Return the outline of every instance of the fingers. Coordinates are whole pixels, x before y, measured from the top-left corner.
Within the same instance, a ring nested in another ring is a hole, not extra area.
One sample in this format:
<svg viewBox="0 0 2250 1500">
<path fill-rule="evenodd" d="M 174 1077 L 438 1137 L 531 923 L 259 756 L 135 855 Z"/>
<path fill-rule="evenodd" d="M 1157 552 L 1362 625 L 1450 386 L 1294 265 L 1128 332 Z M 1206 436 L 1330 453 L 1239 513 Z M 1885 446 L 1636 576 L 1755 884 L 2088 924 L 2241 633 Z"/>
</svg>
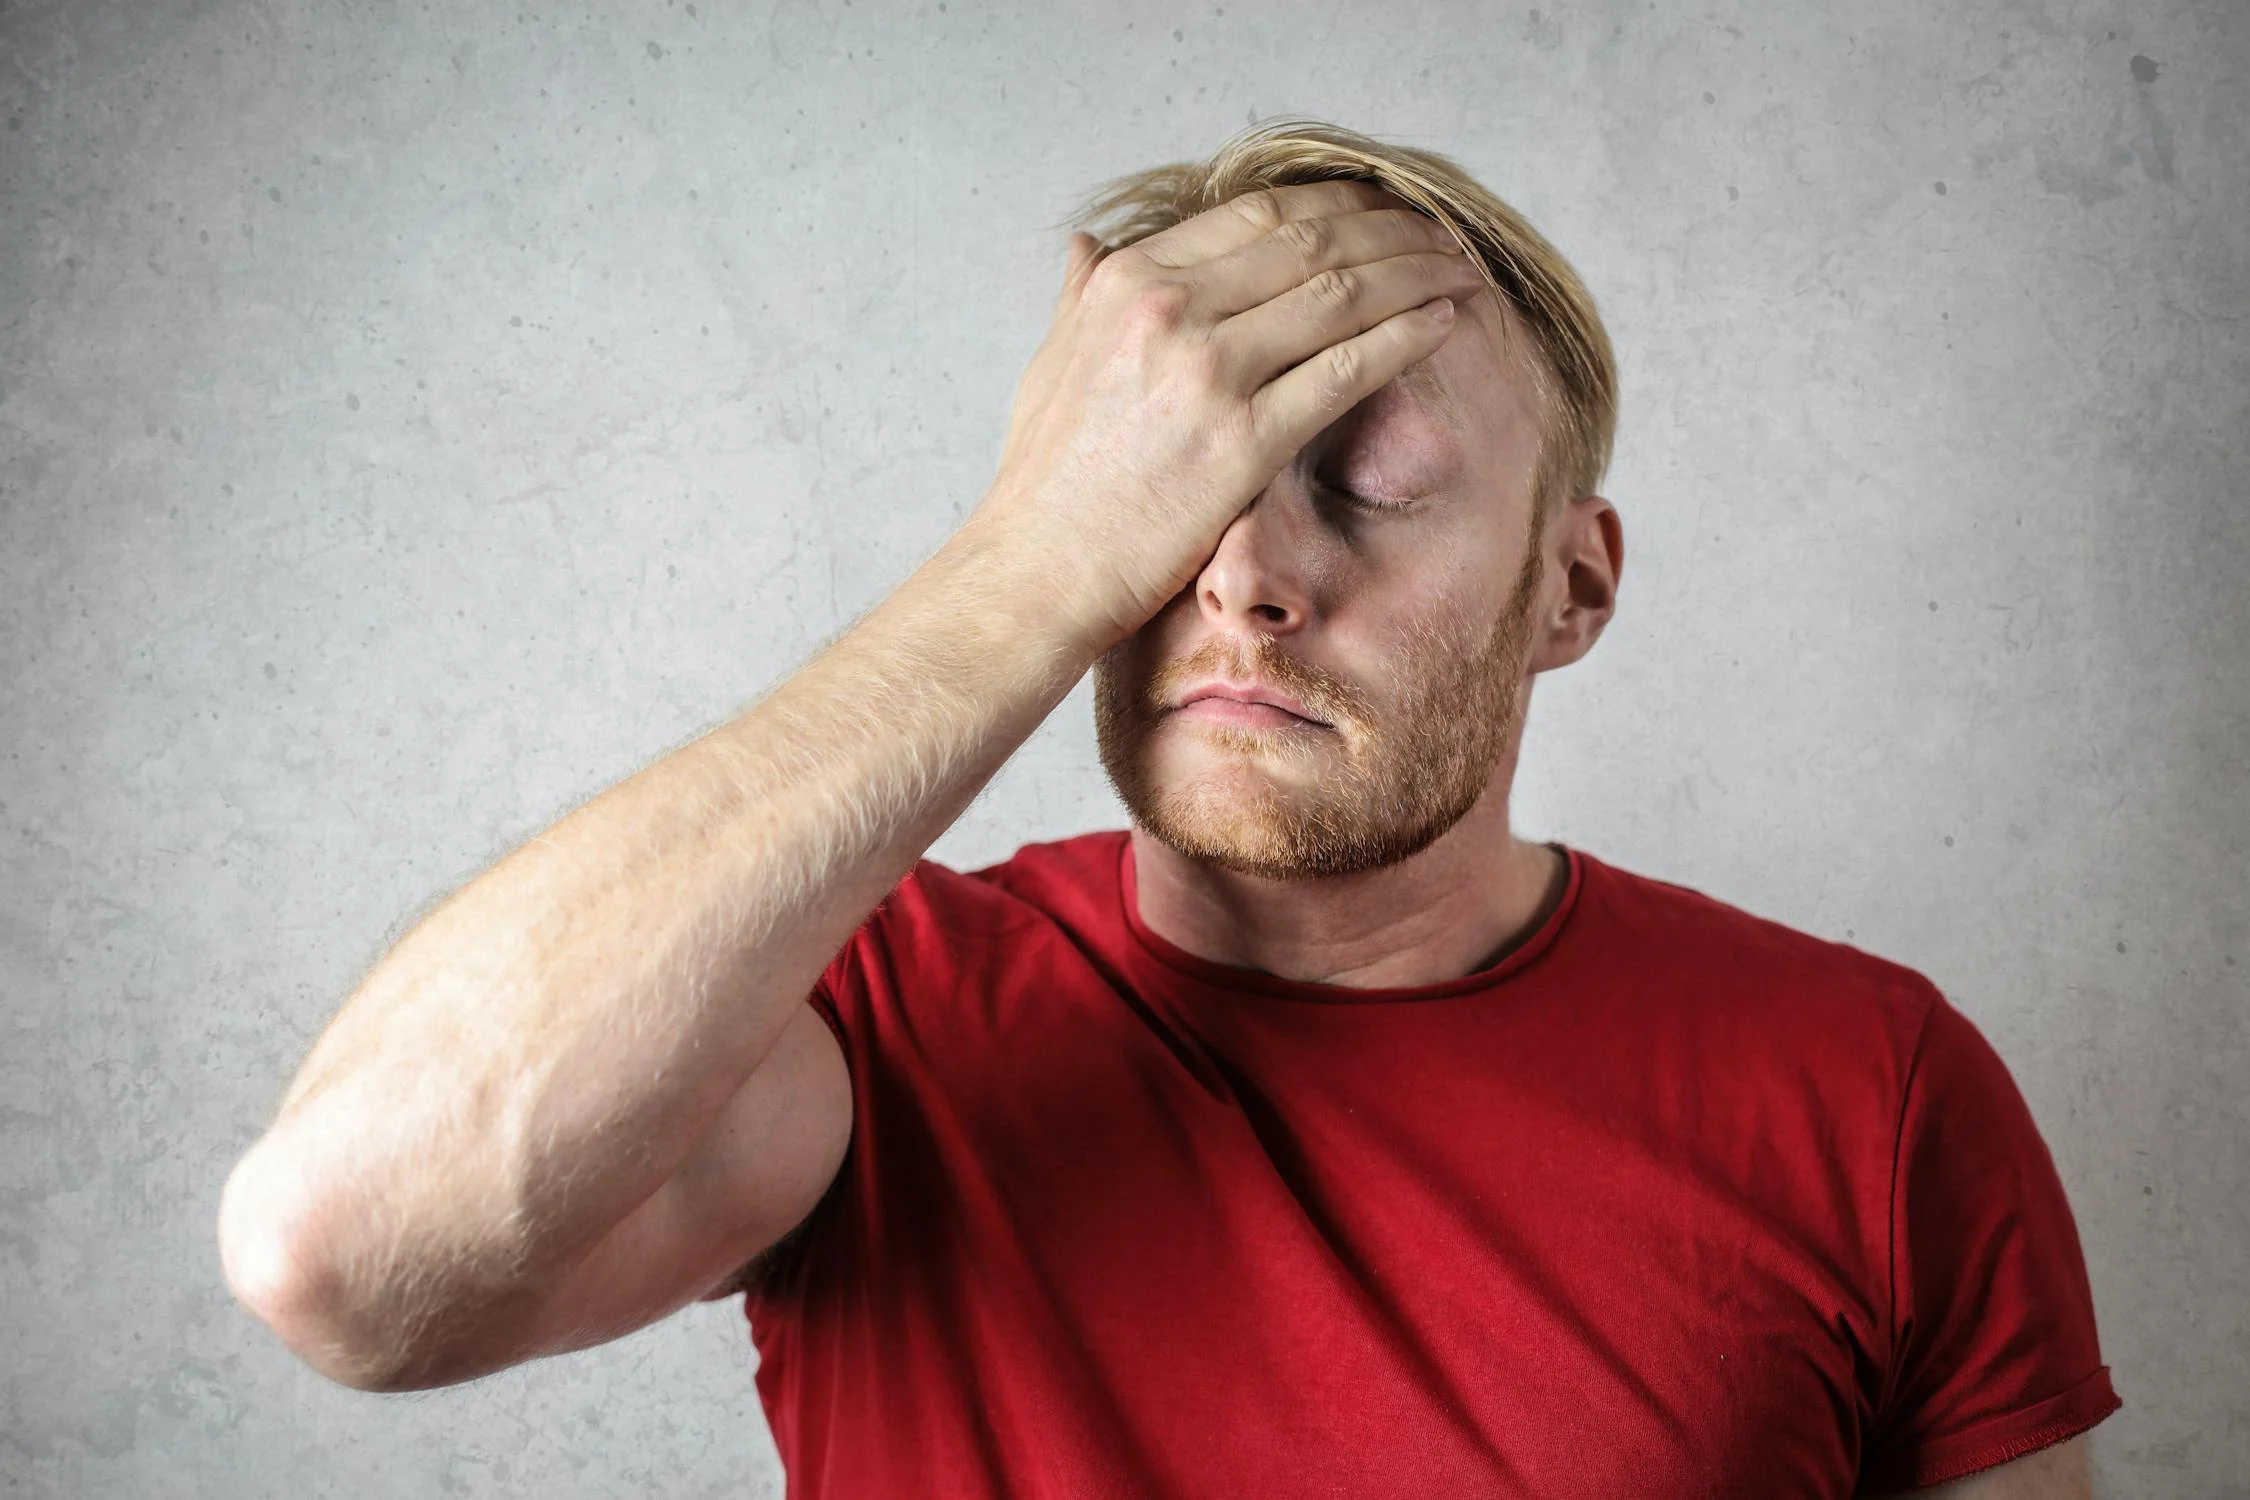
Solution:
<svg viewBox="0 0 2250 1500">
<path fill-rule="evenodd" d="M 1476 261 L 1455 251 L 1416 251 L 1364 264 L 1342 264 L 1320 271 L 1282 295 L 1225 320 L 1215 333 L 1214 344 L 1222 371 L 1231 389 L 1256 389 L 1284 371 L 1436 297 L 1450 297 L 1457 303 L 1486 288 Z"/>
<path fill-rule="evenodd" d="M 1192 274 L 1198 310 L 1215 323 L 1275 300 L 1325 271 L 1361 266 L 1419 252 L 1442 253 L 1459 250 L 1451 231 L 1435 219 L 1409 209 L 1387 208 L 1294 220 L 1223 256 L 1198 266 Z"/>
<path fill-rule="evenodd" d="M 1457 306 L 1448 317 L 1435 314 L 1425 306 L 1411 306 L 1378 321 L 1363 332 L 1329 345 L 1256 391 L 1250 401 L 1254 445 L 1265 454 L 1286 456 L 1300 450 L 1343 412 L 1375 392 L 1409 366 L 1433 353 L 1463 319 Z"/>
<path fill-rule="evenodd" d="M 1284 224 L 1303 219 L 1335 216 L 1378 208 L 1384 199 L 1376 184 L 1351 180 L 1293 185 L 1244 193 L 1126 248 L 1118 254 L 1136 256 L 1164 269 L 1178 269 L 1222 256 L 1266 236 Z"/>
</svg>

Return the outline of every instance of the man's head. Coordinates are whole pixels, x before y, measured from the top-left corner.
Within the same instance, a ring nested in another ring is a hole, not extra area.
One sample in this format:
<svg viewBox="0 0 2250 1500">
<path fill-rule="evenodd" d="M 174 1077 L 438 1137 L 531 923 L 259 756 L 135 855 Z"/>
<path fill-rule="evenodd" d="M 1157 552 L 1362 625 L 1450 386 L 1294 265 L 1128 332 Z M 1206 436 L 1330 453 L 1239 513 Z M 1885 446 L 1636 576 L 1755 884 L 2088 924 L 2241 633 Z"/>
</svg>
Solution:
<svg viewBox="0 0 2250 1500">
<path fill-rule="evenodd" d="M 1438 217 L 1482 266 L 1490 291 L 1461 303 L 1459 328 L 1436 352 L 1342 415 L 1294 457 L 1228 529 L 1194 583 L 1096 665 L 1096 718 L 1103 764 L 1136 823 L 1183 855 L 1239 872 L 1281 878 L 1345 874 L 1393 863 L 1425 848 L 1472 809 L 1513 761 L 1533 674 L 1581 657 L 1608 618 L 1623 548 L 1614 510 L 1593 493 L 1607 462 L 1615 420 L 1615 363 L 1596 311 L 1573 271 L 1527 223 L 1447 159 L 1312 122 L 1283 122 L 1238 136 L 1205 165 L 1174 164 L 1117 181 L 1071 220 L 1116 250 L 1249 190 L 1344 177 L 1370 181 L 1397 203 Z M 1308 718 L 1190 699 L 1214 684 L 1291 698 Z"/>
</svg>

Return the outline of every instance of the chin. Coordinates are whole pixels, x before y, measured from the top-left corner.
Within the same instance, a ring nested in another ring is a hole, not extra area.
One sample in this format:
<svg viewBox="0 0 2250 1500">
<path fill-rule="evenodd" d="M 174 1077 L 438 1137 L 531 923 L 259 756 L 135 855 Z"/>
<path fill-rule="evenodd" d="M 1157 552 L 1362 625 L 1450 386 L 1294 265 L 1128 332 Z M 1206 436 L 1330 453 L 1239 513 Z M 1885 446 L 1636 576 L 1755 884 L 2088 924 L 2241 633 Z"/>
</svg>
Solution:
<svg viewBox="0 0 2250 1500">
<path fill-rule="evenodd" d="M 1441 826 L 1412 831 L 1388 825 L 1363 796 L 1326 779 L 1239 749 L 1175 745 L 1160 749 L 1153 742 L 1134 766 L 1130 789 L 1116 782 L 1135 824 L 1156 840 L 1191 860 L 1240 874 L 1280 881 L 1354 874 L 1391 864 L 1419 851 L 1443 831 Z"/>
<path fill-rule="evenodd" d="M 1134 756 L 1134 783 L 1141 803 L 1193 810 L 1196 823 L 1206 826 L 1243 822 L 1248 808 L 1261 808 L 1269 818 L 1322 801 L 1323 790 L 1334 784 L 1334 769 L 1322 747 L 1305 746 L 1302 737 L 1221 727 L 1181 725 L 1159 728 Z"/>
<path fill-rule="evenodd" d="M 1260 773 L 1282 773 L 1300 782 L 1318 775 L 1343 750 L 1340 732 L 1330 728 L 1283 728 L 1249 727 L 1169 718 L 1159 724 L 1142 746 L 1143 761 L 1158 779 L 1201 771 L 1245 770 Z"/>
</svg>

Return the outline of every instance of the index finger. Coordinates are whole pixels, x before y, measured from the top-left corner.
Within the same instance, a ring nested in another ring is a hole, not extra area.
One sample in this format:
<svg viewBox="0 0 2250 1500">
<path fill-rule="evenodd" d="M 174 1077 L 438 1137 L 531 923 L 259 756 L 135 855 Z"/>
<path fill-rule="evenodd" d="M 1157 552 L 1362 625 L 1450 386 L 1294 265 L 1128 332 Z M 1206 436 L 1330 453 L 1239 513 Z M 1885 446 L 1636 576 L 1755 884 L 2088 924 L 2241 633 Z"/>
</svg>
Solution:
<svg viewBox="0 0 2250 1500">
<path fill-rule="evenodd" d="M 1339 215 L 1385 207 L 1383 190 L 1373 183 L 1357 180 L 1335 180 L 1248 191 L 1126 248 L 1164 268 L 1179 269 L 1228 254 L 1267 235 L 1284 223 L 1301 219 Z"/>
</svg>

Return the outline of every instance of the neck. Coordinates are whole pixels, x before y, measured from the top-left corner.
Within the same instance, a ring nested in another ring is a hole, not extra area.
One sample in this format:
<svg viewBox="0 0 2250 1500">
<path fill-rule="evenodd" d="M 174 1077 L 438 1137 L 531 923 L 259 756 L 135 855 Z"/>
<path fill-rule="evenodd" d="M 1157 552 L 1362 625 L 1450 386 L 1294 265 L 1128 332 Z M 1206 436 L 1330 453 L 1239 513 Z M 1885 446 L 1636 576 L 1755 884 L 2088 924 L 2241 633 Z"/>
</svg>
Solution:
<svg viewBox="0 0 2250 1500">
<path fill-rule="evenodd" d="M 1351 875 L 1289 881 L 1237 874 L 1183 856 L 1135 825 L 1131 834 L 1139 915 L 1149 928 L 1187 952 L 1211 961 L 1257 970 L 1290 980 L 1365 988 L 1413 986 L 1443 982 L 1491 965 L 1530 937 L 1551 914 L 1567 883 L 1567 861 L 1556 848 L 1514 837 L 1508 824 L 1509 757 L 1494 785 L 1460 821 L 1420 853 L 1392 865 Z"/>
</svg>

